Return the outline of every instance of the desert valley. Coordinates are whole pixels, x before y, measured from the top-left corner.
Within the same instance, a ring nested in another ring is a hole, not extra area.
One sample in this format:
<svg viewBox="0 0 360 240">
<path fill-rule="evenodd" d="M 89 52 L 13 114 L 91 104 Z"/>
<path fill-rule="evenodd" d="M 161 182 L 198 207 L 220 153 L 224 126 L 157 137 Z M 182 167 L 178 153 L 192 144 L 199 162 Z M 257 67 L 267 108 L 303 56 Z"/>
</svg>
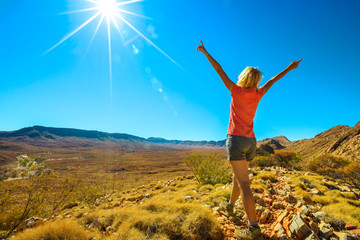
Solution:
<svg viewBox="0 0 360 240">
<path fill-rule="evenodd" d="M 245 226 L 244 210 L 240 199 L 237 204 L 235 217 L 228 215 L 221 205 L 229 198 L 232 178 L 230 164 L 226 161 L 225 141 L 182 141 L 159 138 L 144 138 L 127 134 L 111 133 L 73 129 L 34 126 L 14 131 L 0 132 L 0 176 L 1 180 L 0 215 L 0 237 L 20 239 L 46 239 L 47 234 L 51 237 L 63 234 L 77 235 L 77 239 L 237 239 L 237 231 Z M 360 235 L 360 122 L 352 127 L 342 125 L 336 126 L 311 138 L 292 142 L 283 136 L 258 141 L 257 155 L 251 165 L 250 174 L 255 194 L 258 218 L 267 239 L 358 239 Z"/>
</svg>

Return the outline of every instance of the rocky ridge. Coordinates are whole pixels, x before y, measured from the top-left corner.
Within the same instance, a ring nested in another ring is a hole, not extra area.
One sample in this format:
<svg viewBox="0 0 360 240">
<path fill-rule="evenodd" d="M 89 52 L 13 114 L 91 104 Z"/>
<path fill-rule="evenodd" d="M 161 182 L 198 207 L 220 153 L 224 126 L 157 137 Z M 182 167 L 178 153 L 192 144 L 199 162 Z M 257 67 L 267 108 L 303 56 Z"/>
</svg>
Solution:
<svg viewBox="0 0 360 240">
<path fill-rule="evenodd" d="M 331 154 L 340 157 L 342 157 L 357 161 L 360 161 L 360 121 L 354 127 L 350 127 L 345 125 L 340 125 L 336 126 L 316 135 L 314 138 L 295 141 L 291 142 L 286 145 L 286 150 L 290 150 L 299 152 L 304 160 L 324 154 Z"/>
<path fill-rule="evenodd" d="M 269 190 L 264 190 L 257 188 L 253 188 L 256 205 L 257 219 L 264 235 L 264 239 L 294 239 L 298 240 L 325 239 L 360 239 L 360 230 L 352 223 L 346 223 L 340 219 L 336 219 L 336 223 L 325 222 L 328 214 L 321 211 L 322 205 L 313 202 L 308 198 L 300 198 L 296 197 L 287 181 L 291 179 L 284 175 L 290 172 L 284 168 L 276 167 L 264 169 L 270 171 L 275 169 L 279 169 L 275 183 L 265 182 L 269 186 Z M 229 240 L 241 239 L 237 237 L 239 229 L 244 229 L 244 226 L 238 226 L 237 221 L 239 216 L 243 222 L 247 222 L 244 213 L 244 209 L 239 199 L 234 209 L 237 216 L 235 218 L 224 209 L 218 206 L 213 208 L 214 212 L 218 218 L 219 223 L 222 225 L 224 239 Z M 360 192 L 352 190 L 344 187 L 343 191 L 355 193 L 358 199 Z M 310 194 L 322 194 L 316 189 L 312 189 Z"/>
</svg>

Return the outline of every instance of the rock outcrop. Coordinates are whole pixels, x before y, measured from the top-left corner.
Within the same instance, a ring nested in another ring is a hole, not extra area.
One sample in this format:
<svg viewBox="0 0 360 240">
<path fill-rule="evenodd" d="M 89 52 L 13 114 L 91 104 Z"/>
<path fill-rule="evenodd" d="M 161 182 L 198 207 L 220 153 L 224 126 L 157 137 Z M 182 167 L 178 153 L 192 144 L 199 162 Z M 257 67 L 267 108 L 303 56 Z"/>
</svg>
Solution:
<svg viewBox="0 0 360 240">
<path fill-rule="evenodd" d="M 276 177 L 278 181 L 274 183 L 267 182 L 270 186 L 269 190 L 253 189 L 256 205 L 257 218 L 263 233 L 265 239 L 294 239 L 299 240 L 322 239 L 360 239 L 360 229 L 356 229 L 354 224 L 348 223 L 342 230 L 347 230 L 347 232 L 336 231 L 330 224 L 324 221 L 326 213 L 320 211 L 322 206 L 314 203 L 308 199 L 295 197 L 291 187 L 286 183 L 289 178 L 284 175 L 289 171 L 283 168 L 276 167 L 280 171 Z M 233 240 L 237 239 L 237 233 L 240 229 L 244 229 L 247 220 L 244 214 L 244 210 L 240 200 L 238 200 L 235 209 L 235 217 L 228 213 L 223 209 L 219 207 L 214 207 L 213 210 L 222 226 L 224 239 L 229 240 Z M 316 189 L 312 189 L 312 194 L 316 194 L 321 195 L 321 192 Z"/>
</svg>

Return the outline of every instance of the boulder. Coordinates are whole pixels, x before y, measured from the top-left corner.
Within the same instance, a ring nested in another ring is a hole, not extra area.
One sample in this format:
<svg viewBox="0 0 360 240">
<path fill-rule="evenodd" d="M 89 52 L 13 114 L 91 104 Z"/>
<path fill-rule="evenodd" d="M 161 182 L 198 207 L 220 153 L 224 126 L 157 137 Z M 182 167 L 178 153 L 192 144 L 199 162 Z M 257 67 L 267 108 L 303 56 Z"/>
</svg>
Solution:
<svg viewBox="0 0 360 240">
<path fill-rule="evenodd" d="M 266 202 L 261 198 L 260 197 L 257 201 L 257 203 L 261 206 L 265 207 L 266 206 Z"/>
<path fill-rule="evenodd" d="M 282 209 L 285 207 L 282 205 L 283 204 L 277 201 L 275 201 L 272 203 L 272 207 L 275 209 Z"/>
<path fill-rule="evenodd" d="M 313 232 L 311 230 L 304 221 L 298 213 L 297 215 L 295 215 L 289 227 L 290 232 L 294 235 L 296 235 L 299 239 L 303 239 L 307 236 Z"/>
<path fill-rule="evenodd" d="M 330 239 L 329 238 L 333 233 L 333 229 L 332 229 L 330 224 L 323 222 L 322 221 L 319 225 L 319 235 L 324 238 L 326 239 Z"/>
<path fill-rule="evenodd" d="M 191 199 L 194 199 L 194 197 L 190 196 L 185 196 L 184 199 L 184 201 L 187 201 Z"/>
<path fill-rule="evenodd" d="M 283 190 L 279 190 L 276 192 L 280 195 L 285 196 L 286 194 L 287 193 Z"/>
<path fill-rule="evenodd" d="M 96 228 L 100 230 L 100 231 L 104 231 L 106 230 L 104 226 L 97 220 L 96 219 L 90 224 L 89 228 Z"/>
<path fill-rule="evenodd" d="M 288 195 L 285 199 L 286 201 L 290 203 L 295 204 L 297 203 L 297 199 L 293 196 L 292 195 Z"/>
<path fill-rule="evenodd" d="M 28 228 L 32 228 L 37 226 L 43 223 L 44 223 L 44 219 L 43 219 L 39 217 L 30 217 L 30 218 L 25 220 L 26 227 Z"/>
<path fill-rule="evenodd" d="M 298 210 L 301 214 L 303 214 L 307 216 L 309 216 L 311 214 L 308 208 L 304 205 Z"/>
<path fill-rule="evenodd" d="M 319 195 L 323 196 L 325 194 L 323 193 L 316 188 L 312 188 L 309 193 L 311 195 Z"/>
<path fill-rule="evenodd" d="M 271 216 L 271 214 L 269 210 L 267 209 L 266 209 L 261 213 L 259 221 L 260 224 L 267 223 Z"/>
</svg>

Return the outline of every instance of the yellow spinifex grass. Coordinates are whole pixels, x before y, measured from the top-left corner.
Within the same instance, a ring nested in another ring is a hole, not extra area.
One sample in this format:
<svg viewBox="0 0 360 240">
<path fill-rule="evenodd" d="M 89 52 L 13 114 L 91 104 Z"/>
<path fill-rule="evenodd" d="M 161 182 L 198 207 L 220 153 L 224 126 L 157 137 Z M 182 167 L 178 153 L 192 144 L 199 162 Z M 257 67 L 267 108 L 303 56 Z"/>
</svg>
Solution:
<svg viewBox="0 0 360 240">
<path fill-rule="evenodd" d="M 109 239 L 196 239 L 219 239 L 220 228 L 215 217 L 210 209 L 205 207 L 200 202 L 179 202 L 172 200 L 166 200 L 159 198 L 149 199 L 143 203 L 135 207 L 111 209 L 106 210 L 102 209 L 94 211 L 90 214 L 82 219 L 82 224 L 89 223 L 96 219 L 105 225 L 111 226 L 116 230 L 116 234 L 112 235 Z"/>
<path fill-rule="evenodd" d="M 89 240 L 90 235 L 84 228 L 80 226 L 74 221 L 68 220 L 65 221 L 47 222 L 37 227 L 32 229 L 28 229 L 15 236 L 14 240 L 29 240 L 52 239 L 56 240 L 60 239 L 73 240 Z"/>
<path fill-rule="evenodd" d="M 268 180 L 272 182 L 276 182 L 277 181 L 274 173 L 272 172 L 267 172 L 265 171 L 261 173 L 256 176 L 257 180 L 258 179 Z"/>
<path fill-rule="evenodd" d="M 345 200 L 344 201 L 342 197 L 338 203 L 329 204 L 322 208 L 322 211 L 329 213 L 342 219 L 346 222 L 355 224 L 358 227 L 360 227 L 360 203 L 358 203 L 359 205 L 358 206 L 350 204 L 350 202 Z"/>
<path fill-rule="evenodd" d="M 321 211 L 323 211 L 333 216 L 340 218 L 346 222 L 354 224 L 360 227 L 360 202 L 353 193 L 347 192 L 342 192 L 336 189 L 330 189 L 325 185 L 323 179 L 326 178 L 322 176 L 310 175 L 302 175 L 298 176 L 294 175 L 288 175 L 291 179 L 287 182 L 295 189 L 295 195 L 299 197 L 309 196 L 308 192 L 313 188 L 320 190 L 324 195 L 317 195 L 315 194 L 311 196 L 311 200 L 322 205 Z M 337 187 L 336 180 L 332 178 L 325 183 L 332 188 Z"/>
</svg>

